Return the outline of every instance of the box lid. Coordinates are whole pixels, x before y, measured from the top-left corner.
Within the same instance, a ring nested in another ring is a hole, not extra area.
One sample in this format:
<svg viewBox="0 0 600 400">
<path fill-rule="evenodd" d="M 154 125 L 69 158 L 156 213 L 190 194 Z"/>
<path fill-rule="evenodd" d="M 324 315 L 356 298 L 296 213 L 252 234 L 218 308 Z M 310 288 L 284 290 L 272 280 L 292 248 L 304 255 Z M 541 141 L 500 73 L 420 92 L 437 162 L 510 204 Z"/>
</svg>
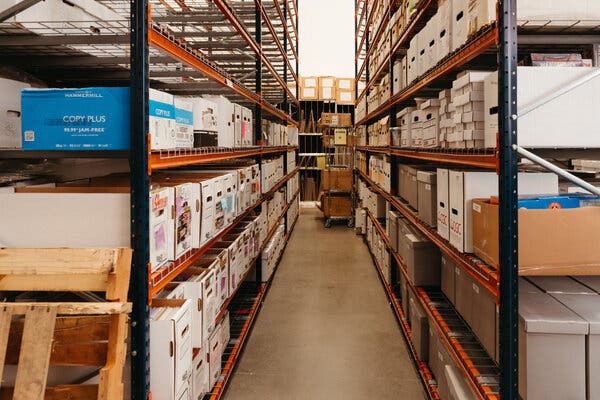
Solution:
<svg viewBox="0 0 600 400">
<path fill-rule="evenodd" d="M 575 276 L 572 278 L 592 289 L 598 293 L 600 293 L 600 276 Z"/>
<path fill-rule="evenodd" d="M 419 182 L 427 183 L 432 184 L 436 184 L 436 180 L 437 174 L 435 171 L 417 171 L 417 178 Z"/>
<path fill-rule="evenodd" d="M 538 287 L 543 291 L 549 293 L 581 294 L 597 294 L 593 290 L 567 276 L 532 276 L 528 277 L 529 281 Z"/>
<path fill-rule="evenodd" d="M 523 324 L 525 332 L 532 333 L 583 334 L 588 333 L 588 323 L 551 296 L 547 294 L 524 293 L 519 295 L 519 319 Z"/>
<path fill-rule="evenodd" d="M 589 323 L 589 334 L 600 334 L 600 295 L 572 294 L 553 294 L 553 297 L 559 301 L 582 318 Z"/>
<path fill-rule="evenodd" d="M 523 277 L 519 277 L 519 294 L 526 293 L 535 293 L 539 294 L 544 293 L 543 291 L 528 281 L 528 280 Z"/>
</svg>

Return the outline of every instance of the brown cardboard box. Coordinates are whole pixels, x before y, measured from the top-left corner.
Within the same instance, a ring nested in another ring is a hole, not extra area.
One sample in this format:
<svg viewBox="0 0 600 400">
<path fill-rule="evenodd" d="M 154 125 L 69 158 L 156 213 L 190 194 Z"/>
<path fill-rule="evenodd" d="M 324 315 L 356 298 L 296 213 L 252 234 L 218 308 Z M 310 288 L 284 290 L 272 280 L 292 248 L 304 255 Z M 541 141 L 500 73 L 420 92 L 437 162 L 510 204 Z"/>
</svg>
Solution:
<svg viewBox="0 0 600 400">
<path fill-rule="evenodd" d="M 519 275 L 598 275 L 600 271 L 600 246 L 592 239 L 600 229 L 600 207 L 585 207 L 569 209 L 519 209 Z M 473 203 L 473 244 L 475 254 L 490 265 L 495 266 L 499 264 L 498 235 L 498 205 L 490 204 L 489 199 L 476 199 Z"/>
<path fill-rule="evenodd" d="M 355 87 L 355 79 L 353 78 L 337 78 L 336 83 L 336 89 L 338 90 L 347 91 L 349 90 L 354 91 Z"/>
<path fill-rule="evenodd" d="M 410 233 L 400 234 L 398 240 L 399 246 L 399 252 L 406 265 L 407 270 L 407 274 L 415 286 L 440 286 L 440 253 L 438 247 L 421 234 L 417 230 L 410 227 Z"/>
<path fill-rule="evenodd" d="M 429 324 L 427 315 L 420 302 L 416 296 L 410 298 L 409 309 L 411 324 L 412 336 L 412 340 L 419 359 L 426 362 L 428 361 L 429 345 Z"/>
<path fill-rule="evenodd" d="M 319 125 L 328 126 L 351 126 L 352 124 L 351 113 L 327 113 L 323 112 L 319 121 Z"/>
<path fill-rule="evenodd" d="M 318 78 L 318 92 L 319 100 L 330 101 L 336 101 L 336 78 L 332 76 L 323 76 Z"/>
<path fill-rule="evenodd" d="M 337 89 L 336 91 L 336 95 L 335 99 L 337 104 L 342 105 L 354 105 L 355 103 L 355 91 L 353 90 L 347 90 Z"/>
<path fill-rule="evenodd" d="M 352 170 L 348 169 L 334 169 L 330 170 L 323 170 L 322 175 L 321 191 L 338 190 L 351 191 L 353 182 Z"/>
<path fill-rule="evenodd" d="M 318 100 L 319 95 L 318 82 L 318 77 L 300 77 L 300 91 L 299 95 L 301 100 Z"/>
<path fill-rule="evenodd" d="M 321 76 L 318 78 L 318 82 L 319 88 L 327 87 L 330 88 L 336 88 L 337 86 L 337 81 L 336 77 L 332 76 Z"/>
<path fill-rule="evenodd" d="M 350 196 L 336 195 L 331 195 L 325 194 L 321 197 L 322 207 L 325 217 L 348 217 L 352 216 L 352 201 Z"/>
<path fill-rule="evenodd" d="M 450 301 L 453 304 L 455 304 L 455 272 L 456 264 L 451 258 L 444 254 L 442 254 L 441 263 L 441 287 L 442 291 Z"/>
</svg>

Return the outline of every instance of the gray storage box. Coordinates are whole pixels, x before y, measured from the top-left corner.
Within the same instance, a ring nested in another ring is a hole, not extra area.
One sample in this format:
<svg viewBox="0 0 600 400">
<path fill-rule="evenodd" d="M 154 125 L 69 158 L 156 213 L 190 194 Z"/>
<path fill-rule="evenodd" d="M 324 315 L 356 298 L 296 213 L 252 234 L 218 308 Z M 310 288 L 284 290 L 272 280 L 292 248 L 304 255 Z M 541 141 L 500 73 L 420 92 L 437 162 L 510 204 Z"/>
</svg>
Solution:
<svg viewBox="0 0 600 400">
<path fill-rule="evenodd" d="M 436 172 L 428 171 L 417 171 L 418 191 L 418 214 L 421 219 L 431 227 L 436 227 L 437 223 L 437 193 Z"/>
<path fill-rule="evenodd" d="M 440 286 L 441 275 L 440 268 L 440 253 L 438 247 L 414 229 L 412 229 L 412 232 L 401 235 L 399 239 L 400 254 L 407 268 L 407 273 L 414 286 Z"/>
<path fill-rule="evenodd" d="M 519 393 L 523 400 L 535 400 L 540 399 L 549 400 L 586 399 L 585 342 L 585 336 L 588 331 L 588 324 L 580 317 L 548 294 L 522 293 L 519 297 Z"/>
<path fill-rule="evenodd" d="M 452 304 L 455 304 L 455 273 L 456 263 L 449 257 L 445 254 L 441 254 L 441 288 L 443 292 Z"/>
<path fill-rule="evenodd" d="M 388 227 L 387 225 L 388 233 L 388 237 L 392 248 L 397 254 L 398 250 L 398 219 L 401 218 L 399 213 L 395 211 L 390 211 L 388 214 Z"/>
<path fill-rule="evenodd" d="M 575 276 L 572 278 L 578 281 L 578 282 L 583 284 L 595 291 L 596 293 L 600 293 L 600 276 Z"/>
<path fill-rule="evenodd" d="M 546 293 L 585 294 L 596 294 L 596 292 L 573 279 L 567 276 L 532 276 L 527 279 Z"/>
<path fill-rule="evenodd" d="M 495 298 L 485 288 L 480 285 L 465 271 L 457 267 L 455 270 L 455 305 L 457 310 L 473 331 L 490 357 L 496 360 L 496 305 Z"/>
<path fill-rule="evenodd" d="M 417 173 L 417 169 L 413 167 L 407 167 L 408 175 L 406 178 L 407 187 L 406 188 L 406 195 L 405 199 L 408 201 L 409 205 L 415 209 L 418 209 L 418 188 Z"/>
<path fill-rule="evenodd" d="M 536 294 L 544 293 L 543 291 L 534 285 L 525 278 L 520 276 L 518 280 L 519 284 L 519 294 L 526 293 L 538 293 Z"/>
<path fill-rule="evenodd" d="M 576 294 L 552 294 L 555 298 L 586 321 L 589 324 L 586 339 L 586 356 L 587 400 L 596 400 L 600 399 L 600 296 L 596 295 Z"/>
<path fill-rule="evenodd" d="M 407 282 L 404 273 L 401 272 L 399 273 L 400 277 L 400 292 L 402 309 L 406 319 L 410 322 L 410 317 L 408 311 L 408 306 L 409 302 L 408 297 L 408 291 Z"/>
<path fill-rule="evenodd" d="M 496 304 L 495 297 L 483 287 L 479 285 L 476 281 L 472 280 L 471 286 L 473 302 L 471 320 L 469 323 L 473 331 L 490 357 L 496 360 Z"/>
<path fill-rule="evenodd" d="M 446 366 L 452 364 L 452 359 L 450 354 L 443 342 L 436 329 L 433 325 L 429 325 L 429 361 L 428 363 L 432 373 L 437 381 L 439 394 L 441 399 L 449 399 L 449 394 L 448 385 L 446 380 L 445 373 Z"/>
<path fill-rule="evenodd" d="M 452 400 L 476 400 L 480 397 L 474 394 L 466 378 L 457 365 L 447 365 L 445 369 L 445 384 L 447 387 L 447 399 Z"/>
<path fill-rule="evenodd" d="M 428 362 L 429 344 L 429 324 L 427 315 L 420 302 L 416 297 L 410 297 L 409 310 L 411 323 L 412 339 L 413 344 L 417 353 L 418 358 L 422 361 Z"/>
</svg>

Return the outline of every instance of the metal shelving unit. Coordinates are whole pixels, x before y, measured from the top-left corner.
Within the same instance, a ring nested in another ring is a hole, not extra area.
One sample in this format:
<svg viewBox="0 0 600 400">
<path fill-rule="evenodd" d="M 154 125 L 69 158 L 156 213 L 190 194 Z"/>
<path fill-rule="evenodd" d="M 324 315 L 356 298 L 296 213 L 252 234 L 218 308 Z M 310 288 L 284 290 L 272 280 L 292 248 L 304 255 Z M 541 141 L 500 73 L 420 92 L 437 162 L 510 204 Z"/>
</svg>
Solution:
<svg viewBox="0 0 600 400">
<path fill-rule="evenodd" d="M 2 151 L 6 158 L 36 159 L 51 158 L 117 158 L 129 160 L 131 183 L 131 246 L 134 250 L 130 289 L 133 311 L 131 315 L 131 394 L 133 399 L 144 400 L 150 399 L 149 348 L 149 305 L 153 296 L 204 253 L 239 221 L 262 204 L 300 170 L 286 171 L 286 175 L 254 205 L 203 248 L 190 251 L 168 266 L 150 273 L 149 258 L 148 199 L 151 176 L 154 171 L 242 158 L 256 159 L 284 154 L 297 146 L 262 147 L 262 118 L 298 126 L 299 110 L 298 92 L 289 89 L 298 85 L 298 0 L 256 0 L 252 2 L 237 0 L 97 0 L 114 14 L 114 19 L 103 21 L 38 21 L 34 23 L 15 22 L 14 16 L 38 2 L 26 0 L 0 13 L 0 64 L 17 77 L 24 73 L 52 86 L 65 87 L 98 86 L 129 86 L 131 90 L 131 150 L 123 152 L 47 152 Z M 257 146 L 242 148 L 209 148 L 162 151 L 153 151 L 149 144 L 149 87 L 177 95 L 224 94 L 232 101 L 252 109 Z M 221 319 L 225 308 L 237 309 L 242 303 L 252 302 L 251 316 L 241 330 L 236 330 L 238 318 L 233 314 L 233 332 L 238 341 L 230 352 L 223 379 L 212 392 L 210 399 L 219 399 L 238 356 L 231 358 L 231 351 L 239 352 L 265 294 L 267 285 L 258 285 L 251 297 L 243 287 L 229 298 L 216 319 Z M 283 217 L 298 196 L 297 192 L 282 212 Z M 271 230 L 262 248 L 276 231 Z M 256 265 L 260 256 L 251 262 Z"/>
<path fill-rule="evenodd" d="M 444 337 L 446 345 L 461 366 L 472 387 L 481 399 L 518 398 L 518 247 L 517 184 L 518 162 L 520 158 L 527 158 L 543 165 L 517 146 L 517 60 L 526 50 L 576 49 L 593 41 L 591 34 L 597 35 L 598 24 L 586 24 L 581 28 L 576 21 L 569 27 L 560 29 L 529 21 L 517 21 L 517 0 L 499 0 L 496 20 L 470 36 L 466 43 L 446 56 L 412 83 L 394 95 L 391 89 L 389 95 L 374 110 L 367 107 L 365 116 L 355 125 L 369 125 L 384 117 L 389 117 L 393 128 L 397 111 L 413 104 L 415 97 L 429 97 L 450 86 L 458 72 L 468 69 L 498 70 L 499 86 L 499 142 L 496 149 L 480 150 L 461 150 L 357 146 L 356 150 L 366 155 L 383 154 L 391 157 L 393 182 L 396 161 L 424 161 L 432 164 L 475 167 L 495 171 L 499 174 L 500 234 L 500 262 L 498 267 L 488 265 L 470 254 L 460 253 L 418 217 L 416 212 L 392 192 L 388 192 L 377 185 L 362 171 L 357 171 L 357 176 L 387 200 L 392 209 L 396 210 L 482 286 L 496 297 L 500 312 L 499 325 L 500 351 L 498 364 L 492 378 L 485 375 L 493 369 L 484 368 L 480 371 L 461 346 L 461 340 L 449 334 L 449 325 L 470 329 L 461 320 L 441 292 L 427 288 L 414 288 L 430 320 Z M 393 81 L 393 64 L 396 58 L 404 54 L 412 38 L 422 29 L 437 10 L 437 1 L 421 0 L 416 3 L 414 12 L 394 43 L 391 28 L 384 26 L 399 6 L 399 2 L 391 0 L 382 20 L 383 28 L 369 29 L 379 0 L 355 0 L 355 60 L 356 82 L 365 82 L 365 89 L 357 94 L 357 107 L 387 72 Z M 593 149 L 537 149 L 533 152 L 541 157 L 566 159 L 596 157 L 599 153 Z M 389 51 L 372 71 L 368 65 L 373 51 L 382 40 L 389 40 Z M 398 271 L 392 270 L 392 277 L 404 272 L 402 259 L 394 253 Z M 385 231 L 378 221 L 370 216 L 375 227 L 385 239 Z M 430 382 L 424 378 L 425 387 L 429 388 Z"/>
</svg>

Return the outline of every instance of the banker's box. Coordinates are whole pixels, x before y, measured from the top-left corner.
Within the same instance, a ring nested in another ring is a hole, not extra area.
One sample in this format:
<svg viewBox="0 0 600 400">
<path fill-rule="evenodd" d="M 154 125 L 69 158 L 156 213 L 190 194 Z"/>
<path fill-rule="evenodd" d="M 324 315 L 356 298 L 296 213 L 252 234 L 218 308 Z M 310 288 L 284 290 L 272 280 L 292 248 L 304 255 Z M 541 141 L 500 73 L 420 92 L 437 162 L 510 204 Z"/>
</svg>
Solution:
<svg viewBox="0 0 600 400">
<path fill-rule="evenodd" d="M 27 83 L 6 79 L 0 78 L 0 91 L 3 95 L 0 99 L 0 148 L 20 149 L 22 146 L 21 122 L 22 118 L 21 103 L 21 90 L 31 86 Z"/>
<path fill-rule="evenodd" d="M 21 94 L 22 130 L 22 146 L 24 150 L 127 150 L 130 145 L 130 131 L 129 88 L 101 88 L 91 87 L 78 89 L 23 89 Z"/>
<path fill-rule="evenodd" d="M 179 400 L 181 395 L 186 391 L 191 390 L 192 361 L 191 318 L 191 300 L 169 299 L 154 299 L 150 314 L 150 357 L 151 391 L 156 398 L 168 400 Z"/>
</svg>

